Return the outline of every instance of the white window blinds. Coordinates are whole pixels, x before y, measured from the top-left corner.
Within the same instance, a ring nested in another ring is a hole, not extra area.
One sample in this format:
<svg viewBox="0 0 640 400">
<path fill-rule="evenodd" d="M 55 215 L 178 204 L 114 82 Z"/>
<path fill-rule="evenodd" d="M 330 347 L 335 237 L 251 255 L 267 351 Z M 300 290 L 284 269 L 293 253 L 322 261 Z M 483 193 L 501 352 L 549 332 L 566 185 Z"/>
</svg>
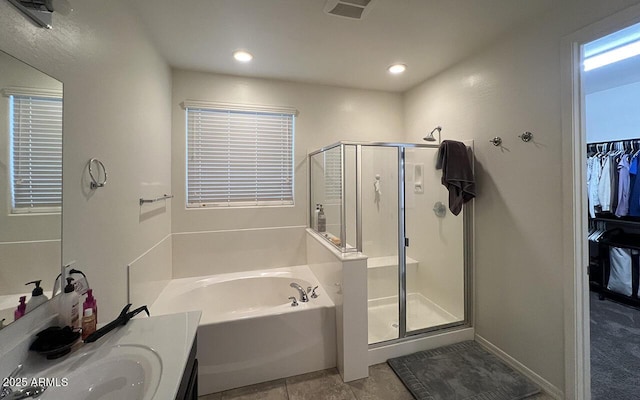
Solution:
<svg viewBox="0 0 640 400">
<path fill-rule="evenodd" d="M 17 213 L 40 212 L 59 212 L 62 200 L 62 111 L 63 105 L 62 98 L 31 96 L 33 95 L 10 95 L 10 128 L 12 212 Z"/>
<path fill-rule="evenodd" d="M 325 193 L 325 204 L 340 204 L 342 197 L 342 159 L 341 147 L 339 146 L 324 152 L 324 163 Z"/>
<path fill-rule="evenodd" d="M 287 205 L 293 204 L 293 168 L 294 112 L 267 112 L 251 110 L 227 109 L 217 109 L 185 106 L 187 118 L 187 207 Z"/>
</svg>

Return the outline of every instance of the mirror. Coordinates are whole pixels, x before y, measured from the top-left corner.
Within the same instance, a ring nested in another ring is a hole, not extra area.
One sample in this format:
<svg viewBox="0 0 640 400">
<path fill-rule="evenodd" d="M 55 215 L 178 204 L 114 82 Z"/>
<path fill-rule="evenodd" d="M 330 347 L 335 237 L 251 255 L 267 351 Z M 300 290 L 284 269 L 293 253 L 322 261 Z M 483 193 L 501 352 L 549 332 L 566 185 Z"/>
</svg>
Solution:
<svg viewBox="0 0 640 400">
<path fill-rule="evenodd" d="M 50 299 L 54 283 L 61 269 L 62 146 L 62 83 L 0 50 L 0 320 L 4 319 L 4 326 L 14 321 L 15 313 L 21 296 L 26 296 L 25 303 L 30 301 L 35 284 L 25 286 L 27 282 L 40 280 L 44 294 Z M 25 313 L 34 308 L 44 298 L 39 297 L 27 305 Z"/>
</svg>

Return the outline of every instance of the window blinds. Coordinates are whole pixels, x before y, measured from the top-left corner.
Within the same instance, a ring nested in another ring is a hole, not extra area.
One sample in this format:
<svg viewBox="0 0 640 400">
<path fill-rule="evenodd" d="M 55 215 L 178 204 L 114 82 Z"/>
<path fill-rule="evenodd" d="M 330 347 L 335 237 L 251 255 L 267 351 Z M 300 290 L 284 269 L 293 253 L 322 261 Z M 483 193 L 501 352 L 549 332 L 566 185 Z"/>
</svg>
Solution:
<svg viewBox="0 0 640 400">
<path fill-rule="evenodd" d="M 324 163 L 325 193 L 325 204 L 340 204 L 342 199 L 342 156 L 341 147 L 337 147 L 324 152 Z"/>
<path fill-rule="evenodd" d="M 187 207 L 226 206 L 293 205 L 293 147 L 294 113 L 243 111 L 235 109 L 213 109 L 186 107 L 187 121 Z"/>
<path fill-rule="evenodd" d="M 16 213 L 29 212 L 59 212 L 62 200 L 62 109 L 63 105 L 62 98 L 13 95 L 10 98 L 11 161 L 12 211 Z"/>
</svg>

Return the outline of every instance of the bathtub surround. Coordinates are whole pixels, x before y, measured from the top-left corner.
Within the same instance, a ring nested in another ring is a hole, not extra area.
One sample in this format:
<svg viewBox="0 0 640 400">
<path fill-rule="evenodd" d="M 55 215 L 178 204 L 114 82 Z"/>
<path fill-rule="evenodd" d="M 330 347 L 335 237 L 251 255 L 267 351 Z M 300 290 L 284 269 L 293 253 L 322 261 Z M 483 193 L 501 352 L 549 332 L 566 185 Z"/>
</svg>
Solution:
<svg viewBox="0 0 640 400">
<path fill-rule="evenodd" d="M 184 232 L 172 234 L 172 278 L 178 278 L 256 270 L 306 264 L 305 226 L 287 226 L 247 229 L 234 229 L 217 231 Z M 206 210 L 193 210 L 197 213 Z"/>
<path fill-rule="evenodd" d="M 151 305 L 156 299 L 172 278 L 172 272 L 171 268 L 172 264 L 166 261 L 172 259 L 172 235 L 169 234 L 143 254 L 127 265 L 127 278 L 128 294 L 127 303 L 131 303 L 136 307 L 140 305 Z"/>
</svg>

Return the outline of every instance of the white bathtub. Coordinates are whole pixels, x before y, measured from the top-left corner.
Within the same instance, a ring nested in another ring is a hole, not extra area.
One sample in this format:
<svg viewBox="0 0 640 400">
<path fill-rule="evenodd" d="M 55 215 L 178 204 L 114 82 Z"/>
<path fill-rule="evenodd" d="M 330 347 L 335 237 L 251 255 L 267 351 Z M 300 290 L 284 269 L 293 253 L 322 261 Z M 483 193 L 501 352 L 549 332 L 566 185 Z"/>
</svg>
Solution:
<svg viewBox="0 0 640 400">
<path fill-rule="evenodd" d="M 152 315 L 167 314 L 202 309 L 202 316 L 198 332 L 199 394 L 207 394 L 242 386 L 333 367 L 336 366 L 336 347 L 335 306 L 321 286 L 317 289 L 318 297 L 306 303 L 299 302 L 298 291 L 288 285 L 295 281 L 304 288 L 320 286 L 316 278 L 307 266 L 291 267 L 171 280 L 150 308 Z M 290 295 L 298 298 L 298 307 L 291 307 Z"/>
</svg>

